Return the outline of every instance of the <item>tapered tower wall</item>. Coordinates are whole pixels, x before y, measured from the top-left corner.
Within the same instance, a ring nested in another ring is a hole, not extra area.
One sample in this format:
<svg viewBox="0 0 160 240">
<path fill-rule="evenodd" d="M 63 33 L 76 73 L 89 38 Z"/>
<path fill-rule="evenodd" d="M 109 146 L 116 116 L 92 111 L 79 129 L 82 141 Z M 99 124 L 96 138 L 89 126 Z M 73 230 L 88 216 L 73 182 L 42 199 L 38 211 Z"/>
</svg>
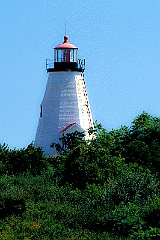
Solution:
<svg viewBox="0 0 160 240">
<path fill-rule="evenodd" d="M 48 80 L 44 97 L 41 105 L 41 109 L 39 121 L 35 141 L 35 146 L 39 146 L 43 148 L 45 154 L 50 155 L 55 154 L 56 150 L 50 147 L 52 142 L 58 143 L 61 132 L 64 128 L 70 124 L 75 123 L 79 125 L 85 132 L 92 124 L 92 119 L 89 106 L 85 84 L 84 79 L 81 74 L 82 73 L 76 72 L 67 71 L 61 72 L 53 72 L 49 73 Z"/>
</svg>

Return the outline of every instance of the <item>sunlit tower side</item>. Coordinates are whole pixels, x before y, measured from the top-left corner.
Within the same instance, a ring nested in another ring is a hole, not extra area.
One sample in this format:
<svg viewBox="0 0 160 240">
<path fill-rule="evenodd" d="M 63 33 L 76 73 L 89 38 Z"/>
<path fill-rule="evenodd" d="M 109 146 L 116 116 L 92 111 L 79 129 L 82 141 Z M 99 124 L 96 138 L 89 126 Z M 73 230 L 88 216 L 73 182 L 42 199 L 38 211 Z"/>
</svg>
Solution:
<svg viewBox="0 0 160 240">
<path fill-rule="evenodd" d="M 64 42 L 60 44 L 54 48 L 54 60 L 46 60 L 46 68 L 48 75 L 48 81 L 46 87 L 45 94 L 40 107 L 40 115 L 35 140 L 35 146 L 40 146 L 43 150 L 46 155 L 51 155 L 57 153 L 55 149 L 51 148 L 50 146 L 52 142 L 60 143 L 59 138 L 67 133 L 73 132 L 77 130 L 85 133 L 85 139 L 89 139 L 88 129 L 93 126 L 93 122 L 84 78 L 85 60 L 78 59 L 78 48 L 72 44 L 69 43 L 67 36 L 64 36 Z"/>
</svg>

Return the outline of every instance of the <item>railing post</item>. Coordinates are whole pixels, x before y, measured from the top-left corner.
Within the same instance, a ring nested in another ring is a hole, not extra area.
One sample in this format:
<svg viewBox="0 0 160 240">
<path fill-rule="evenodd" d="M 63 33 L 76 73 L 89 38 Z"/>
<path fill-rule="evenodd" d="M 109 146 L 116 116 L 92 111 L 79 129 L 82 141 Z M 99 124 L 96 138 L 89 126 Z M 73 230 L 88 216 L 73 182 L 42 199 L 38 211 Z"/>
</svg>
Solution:
<svg viewBox="0 0 160 240">
<path fill-rule="evenodd" d="M 47 65 L 48 67 L 47 58 L 46 60 L 46 72 L 47 70 Z"/>
</svg>

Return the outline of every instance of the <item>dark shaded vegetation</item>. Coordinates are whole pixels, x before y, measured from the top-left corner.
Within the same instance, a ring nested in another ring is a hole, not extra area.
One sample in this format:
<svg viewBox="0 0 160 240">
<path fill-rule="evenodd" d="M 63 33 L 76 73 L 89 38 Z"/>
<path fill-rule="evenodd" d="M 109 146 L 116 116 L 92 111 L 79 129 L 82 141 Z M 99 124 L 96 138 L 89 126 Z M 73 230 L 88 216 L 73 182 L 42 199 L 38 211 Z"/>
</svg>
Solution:
<svg viewBox="0 0 160 240">
<path fill-rule="evenodd" d="M 132 239 L 139 240 L 160 239 L 160 198 L 159 194 L 160 186 L 159 180 L 160 160 L 160 118 L 150 116 L 150 115 L 144 112 L 141 115 L 135 118 L 130 127 L 122 126 L 120 129 L 108 131 L 99 124 L 96 123 L 94 128 L 88 131 L 94 136 L 92 140 L 88 141 L 83 140 L 83 136 L 77 133 L 73 134 L 69 134 L 62 139 L 65 146 L 63 149 L 58 145 L 52 143 L 52 147 L 57 147 L 61 154 L 57 156 L 48 157 L 43 155 L 41 148 L 35 148 L 31 143 L 26 149 L 12 150 L 5 145 L 0 145 L 0 168 L 1 176 L 0 185 L 1 189 L 0 196 L 0 239 L 11 239 L 34 240 L 41 239 L 45 240 L 52 239 L 91 239 L 95 240 Z"/>
</svg>

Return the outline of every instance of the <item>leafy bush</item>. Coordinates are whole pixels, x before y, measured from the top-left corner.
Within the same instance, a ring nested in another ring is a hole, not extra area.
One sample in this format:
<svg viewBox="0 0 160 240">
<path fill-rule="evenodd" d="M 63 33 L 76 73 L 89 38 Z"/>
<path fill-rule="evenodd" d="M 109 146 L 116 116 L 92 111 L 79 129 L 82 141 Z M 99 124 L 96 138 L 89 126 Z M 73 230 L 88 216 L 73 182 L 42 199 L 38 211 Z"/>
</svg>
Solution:
<svg viewBox="0 0 160 240">
<path fill-rule="evenodd" d="M 92 144 L 85 141 L 82 141 L 75 147 L 65 155 L 63 154 L 55 158 L 54 157 L 50 158 L 50 162 L 53 166 L 55 175 L 60 179 L 60 185 L 63 185 L 67 183 L 72 184 L 74 188 L 84 189 L 90 184 L 104 184 L 109 176 L 114 176 L 118 175 L 125 166 L 124 159 L 118 157 L 110 156 L 104 148 L 95 148 Z"/>
<path fill-rule="evenodd" d="M 159 182 L 148 170 L 144 170 L 141 168 L 137 167 L 137 165 L 128 165 L 123 169 L 119 175 L 115 177 L 113 176 L 110 177 L 107 182 L 108 184 L 108 196 L 112 202 L 116 205 L 118 205 L 122 202 L 126 203 L 129 202 L 133 202 L 139 205 L 143 205 L 143 204 L 148 198 L 152 199 L 154 196 L 159 194 L 160 183 Z"/>
<path fill-rule="evenodd" d="M 107 240 L 119 239 L 138 240 L 159 239 L 160 235 L 160 199 L 159 166 L 160 160 L 159 156 L 160 152 L 160 122 L 159 118 L 155 118 L 144 112 L 134 120 L 130 128 L 122 126 L 119 130 L 106 131 L 100 124 L 96 124 L 94 129 L 89 130 L 94 137 L 91 141 L 84 141 L 79 135 L 70 134 L 63 138 L 66 148 L 61 150 L 60 156 L 48 157 L 44 156 L 41 148 L 35 148 L 31 143 L 26 149 L 12 150 L 5 145 L 0 145 L 0 168 L 1 166 L 0 193 L 0 239 L 14 239 L 33 240 L 41 239 L 45 240 L 54 239 L 109 239 Z M 78 139 L 74 138 L 78 135 Z"/>
<path fill-rule="evenodd" d="M 47 169 L 47 157 L 43 156 L 43 152 L 41 148 L 35 148 L 33 144 L 27 145 L 29 146 L 25 149 L 23 148 L 18 150 L 14 149 L 14 150 L 9 149 L 7 145 L 3 144 L 5 145 L 0 145 L 0 149 L 1 169 L 1 174 L 6 174 L 4 173 L 11 174 L 17 174 L 24 173 L 28 171 L 33 175 L 40 174 L 40 172 L 46 169 Z"/>
<path fill-rule="evenodd" d="M 103 147 L 110 155 L 115 156 L 120 156 L 125 159 L 125 163 L 136 163 L 141 166 L 148 168 L 154 173 L 159 174 L 160 166 L 160 118 L 154 117 L 145 112 L 135 118 L 132 123 L 131 127 L 121 126 L 121 129 L 108 131 L 101 126 L 101 124 L 95 124 L 95 128 L 91 130 L 96 136 L 91 143 L 96 148 Z"/>
</svg>

